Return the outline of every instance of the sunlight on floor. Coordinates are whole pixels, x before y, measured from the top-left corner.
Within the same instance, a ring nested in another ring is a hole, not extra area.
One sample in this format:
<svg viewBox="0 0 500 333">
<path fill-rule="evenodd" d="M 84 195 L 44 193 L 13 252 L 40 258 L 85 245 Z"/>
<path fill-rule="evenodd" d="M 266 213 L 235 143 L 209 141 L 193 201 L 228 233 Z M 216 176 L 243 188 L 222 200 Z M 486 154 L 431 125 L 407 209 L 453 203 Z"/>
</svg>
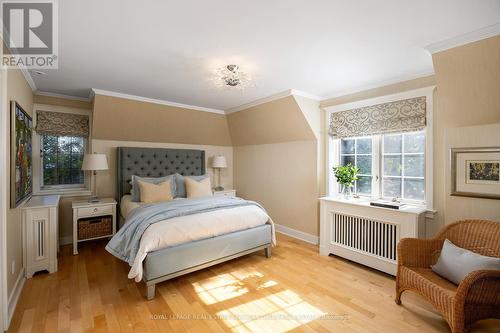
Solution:
<svg viewBox="0 0 500 333">
<path fill-rule="evenodd" d="M 228 327 L 235 332 L 265 332 L 267 331 L 275 333 L 286 332 L 318 318 L 326 314 L 326 313 L 304 301 L 295 293 L 289 290 L 285 290 L 280 292 L 252 301 L 218 312 L 217 316 L 225 322 Z"/>
<path fill-rule="evenodd" d="M 326 313 L 306 302 L 298 294 L 288 289 L 282 288 L 277 281 L 265 279 L 262 273 L 255 271 L 235 271 L 230 273 L 220 275 L 193 284 L 196 293 L 205 304 L 211 305 L 232 299 L 238 298 L 239 305 L 217 312 L 216 316 L 225 322 L 228 327 L 235 332 L 286 332 L 325 315 Z M 267 296 L 256 299 L 252 298 L 252 291 L 257 291 L 267 290 Z"/>
<path fill-rule="evenodd" d="M 197 282 L 192 284 L 197 294 L 204 303 L 208 305 L 234 298 L 242 295 L 248 292 L 248 290 L 244 285 L 244 283 L 234 276 L 230 274 L 223 274 L 216 277 L 201 282 Z"/>
</svg>

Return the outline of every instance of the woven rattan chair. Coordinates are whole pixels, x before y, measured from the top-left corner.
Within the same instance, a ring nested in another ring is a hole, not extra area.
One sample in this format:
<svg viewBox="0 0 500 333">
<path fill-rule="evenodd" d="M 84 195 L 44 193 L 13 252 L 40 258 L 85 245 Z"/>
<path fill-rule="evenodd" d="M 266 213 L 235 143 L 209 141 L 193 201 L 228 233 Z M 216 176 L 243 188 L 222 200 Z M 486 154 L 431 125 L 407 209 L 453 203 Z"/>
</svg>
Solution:
<svg viewBox="0 0 500 333">
<path fill-rule="evenodd" d="M 398 258 L 398 267 L 396 281 L 396 304 L 401 304 L 401 295 L 403 291 L 410 290 L 422 295 L 428 300 L 440 311 L 454 333 L 466 332 L 470 325 L 479 319 L 494 318 L 500 319 L 500 270 L 483 270 L 470 272 L 458 286 L 441 277 L 433 272 L 430 266 L 436 263 L 441 251 L 445 239 L 449 239 L 453 244 L 480 254 L 493 257 L 500 257 L 500 223 L 482 220 L 465 220 L 447 226 L 433 239 L 427 240 L 406 238 L 400 241 L 397 248 Z"/>
</svg>

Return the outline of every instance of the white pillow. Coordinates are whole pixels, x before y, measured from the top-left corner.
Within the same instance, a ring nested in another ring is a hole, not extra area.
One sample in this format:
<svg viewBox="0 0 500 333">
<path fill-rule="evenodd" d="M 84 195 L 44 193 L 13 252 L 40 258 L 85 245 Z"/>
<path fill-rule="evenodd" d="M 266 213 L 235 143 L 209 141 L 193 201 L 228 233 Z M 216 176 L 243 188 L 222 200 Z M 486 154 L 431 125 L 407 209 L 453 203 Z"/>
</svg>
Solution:
<svg viewBox="0 0 500 333">
<path fill-rule="evenodd" d="M 478 270 L 500 270 L 500 258 L 485 256 L 475 253 L 466 249 L 460 248 L 447 239 L 445 239 L 441 253 L 436 264 L 430 267 L 437 274 L 458 285 L 469 273 Z"/>
</svg>

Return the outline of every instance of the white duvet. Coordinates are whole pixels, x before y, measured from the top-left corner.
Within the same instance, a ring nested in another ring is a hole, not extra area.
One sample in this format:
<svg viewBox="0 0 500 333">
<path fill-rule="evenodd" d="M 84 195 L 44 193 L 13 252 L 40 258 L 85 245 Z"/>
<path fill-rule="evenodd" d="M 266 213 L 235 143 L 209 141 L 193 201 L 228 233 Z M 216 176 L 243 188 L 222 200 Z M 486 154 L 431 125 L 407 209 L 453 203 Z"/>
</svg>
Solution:
<svg viewBox="0 0 500 333">
<path fill-rule="evenodd" d="M 260 208 L 252 205 L 219 210 L 203 213 L 173 218 L 168 220 L 158 222 L 151 225 L 145 230 L 140 242 L 140 247 L 133 264 L 129 272 L 128 277 L 138 282 L 142 279 L 143 273 L 143 261 L 150 252 L 194 241 L 252 228 L 265 224 L 271 224 L 272 228 L 272 239 L 273 245 L 276 243 L 274 227 L 273 223 L 269 216 Z"/>
</svg>

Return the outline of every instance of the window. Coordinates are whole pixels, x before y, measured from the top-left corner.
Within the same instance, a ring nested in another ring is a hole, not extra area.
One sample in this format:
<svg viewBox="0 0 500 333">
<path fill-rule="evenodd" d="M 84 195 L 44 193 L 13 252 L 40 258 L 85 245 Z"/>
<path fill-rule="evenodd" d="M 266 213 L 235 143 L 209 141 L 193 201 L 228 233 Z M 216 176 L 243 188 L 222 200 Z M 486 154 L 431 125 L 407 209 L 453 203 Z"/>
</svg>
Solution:
<svg viewBox="0 0 500 333">
<path fill-rule="evenodd" d="M 411 200 L 425 201 L 425 134 L 421 132 L 410 133 L 383 135 L 383 162 L 380 164 L 383 166 L 382 179 L 382 197 L 387 197 L 391 198 L 396 197 Z"/>
<path fill-rule="evenodd" d="M 40 135 L 41 145 L 41 188 L 48 188 L 56 186 L 75 187 L 83 187 L 85 183 L 84 174 L 81 167 L 86 149 L 86 139 L 82 137 L 63 136 L 51 135 Z"/>
<path fill-rule="evenodd" d="M 424 131 L 379 135 L 363 137 L 339 139 L 339 157 L 338 164 L 344 165 L 351 164 L 359 168 L 358 179 L 355 183 L 354 190 L 356 194 L 388 199 L 397 198 L 416 203 L 424 203 L 426 199 L 425 191 L 426 187 L 425 179 L 425 159 L 426 143 Z"/>
<path fill-rule="evenodd" d="M 358 180 L 355 183 L 354 192 L 361 194 L 372 194 L 372 137 L 359 137 L 361 138 L 341 139 L 340 159 L 340 165 L 346 165 L 351 164 L 359 168 Z"/>
</svg>

